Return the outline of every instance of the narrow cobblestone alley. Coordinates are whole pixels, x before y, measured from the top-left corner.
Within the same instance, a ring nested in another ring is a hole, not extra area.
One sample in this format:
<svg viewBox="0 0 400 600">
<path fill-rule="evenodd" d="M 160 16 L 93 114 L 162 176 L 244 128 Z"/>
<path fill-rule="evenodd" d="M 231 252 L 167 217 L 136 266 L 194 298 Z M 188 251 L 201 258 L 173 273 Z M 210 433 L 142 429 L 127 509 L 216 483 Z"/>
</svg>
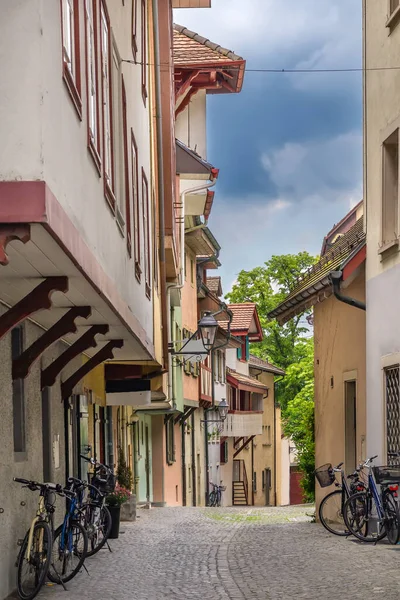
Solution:
<svg viewBox="0 0 400 600">
<path fill-rule="evenodd" d="M 387 600 L 398 599 L 400 592 L 400 548 L 382 543 L 376 547 L 332 536 L 319 525 L 310 522 L 311 507 L 264 509 L 237 508 L 205 509 L 197 508 L 139 510 L 139 519 L 136 523 L 122 525 L 122 534 L 118 540 L 111 541 L 113 552 L 101 551 L 99 556 L 87 560 L 88 576 L 84 571 L 69 583 L 67 593 L 57 586 L 48 586 L 38 597 L 42 600 L 234 600 L 288 600 L 302 598 L 310 600 L 352 599 L 383 596 Z"/>
</svg>

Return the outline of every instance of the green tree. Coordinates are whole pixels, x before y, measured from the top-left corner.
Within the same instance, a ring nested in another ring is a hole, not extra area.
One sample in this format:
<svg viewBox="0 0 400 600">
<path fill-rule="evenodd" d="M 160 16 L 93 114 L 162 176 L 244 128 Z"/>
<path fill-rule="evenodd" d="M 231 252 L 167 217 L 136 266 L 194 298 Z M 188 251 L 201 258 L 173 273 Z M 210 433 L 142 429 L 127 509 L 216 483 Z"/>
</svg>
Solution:
<svg viewBox="0 0 400 600">
<path fill-rule="evenodd" d="M 282 326 L 275 320 L 269 320 L 268 316 L 290 293 L 299 277 L 316 262 L 317 258 L 305 252 L 293 255 L 274 256 L 262 266 L 248 271 L 241 271 L 232 290 L 226 297 L 231 303 L 256 302 L 264 337 L 262 342 L 252 345 L 251 352 L 284 369 L 286 373 L 285 377 L 277 383 L 276 399 L 281 406 L 284 434 L 292 440 L 296 447 L 299 467 L 304 474 L 301 483 L 306 500 L 312 500 L 314 496 L 314 457 L 315 453 L 314 432 L 314 353 L 313 340 L 305 338 L 309 330 L 304 320 L 309 311 L 293 317 L 290 321 Z"/>
<path fill-rule="evenodd" d="M 304 322 L 305 315 L 296 316 L 285 325 L 281 326 L 274 320 L 268 320 L 268 314 L 278 306 L 290 292 L 298 278 L 318 260 L 307 252 L 301 252 L 295 256 L 291 254 L 279 256 L 274 256 L 261 267 L 257 267 L 249 271 L 241 271 L 230 293 L 225 295 L 230 303 L 254 302 L 257 304 L 258 312 L 264 333 L 263 342 L 252 345 L 251 351 L 260 357 L 270 360 L 277 366 L 285 369 L 291 364 L 303 358 L 303 346 L 298 343 L 308 330 Z"/>
</svg>

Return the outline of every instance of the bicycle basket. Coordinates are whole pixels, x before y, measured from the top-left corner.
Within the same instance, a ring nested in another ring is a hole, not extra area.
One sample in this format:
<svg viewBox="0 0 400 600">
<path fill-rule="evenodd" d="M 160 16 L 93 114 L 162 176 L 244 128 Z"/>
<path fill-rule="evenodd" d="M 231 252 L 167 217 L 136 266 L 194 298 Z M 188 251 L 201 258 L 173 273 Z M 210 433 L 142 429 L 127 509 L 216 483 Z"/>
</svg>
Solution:
<svg viewBox="0 0 400 600">
<path fill-rule="evenodd" d="M 98 489 L 101 494 L 108 494 L 114 492 L 116 484 L 116 475 L 110 474 L 103 478 L 97 475 L 92 478 L 91 484 Z"/>
<path fill-rule="evenodd" d="M 322 488 L 327 487 L 331 485 L 335 482 L 335 475 L 332 468 L 332 466 L 329 462 L 329 464 L 322 465 L 322 466 L 316 469 L 314 473 L 317 480 L 319 484 Z"/>
<path fill-rule="evenodd" d="M 377 484 L 396 483 L 400 483 L 400 466 L 377 466 L 373 467 L 373 471 Z"/>
<path fill-rule="evenodd" d="M 227 487 L 225 486 L 220 486 L 220 491 L 226 491 Z"/>
</svg>

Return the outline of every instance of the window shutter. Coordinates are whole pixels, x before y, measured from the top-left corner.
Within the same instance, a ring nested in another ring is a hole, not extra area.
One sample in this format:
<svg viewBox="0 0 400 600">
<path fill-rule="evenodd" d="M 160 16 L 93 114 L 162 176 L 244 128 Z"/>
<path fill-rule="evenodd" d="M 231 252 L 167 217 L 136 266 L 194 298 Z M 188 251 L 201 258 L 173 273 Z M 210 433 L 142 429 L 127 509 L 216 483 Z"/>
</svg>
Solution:
<svg viewBox="0 0 400 600">
<path fill-rule="evenodd" d="M 250 348 L 249 339 L 247 335 L 246 337 L 245 349 L 246 353 L 246 361 L 250 360 L 249 359 L 250 353 Z"/>
<path fill-rule="evenodd" d="M 222 464 L 226 464 L 228 461 L 228 443 L 227 441 L 223 441 L 220 445 L 220 461 Z"/>
<path fill-rule="evenodd" d="M 242 357 L 242 347 L 241 347 L 237 349 L 237 357 L 240 361 Z"/>
</svg>

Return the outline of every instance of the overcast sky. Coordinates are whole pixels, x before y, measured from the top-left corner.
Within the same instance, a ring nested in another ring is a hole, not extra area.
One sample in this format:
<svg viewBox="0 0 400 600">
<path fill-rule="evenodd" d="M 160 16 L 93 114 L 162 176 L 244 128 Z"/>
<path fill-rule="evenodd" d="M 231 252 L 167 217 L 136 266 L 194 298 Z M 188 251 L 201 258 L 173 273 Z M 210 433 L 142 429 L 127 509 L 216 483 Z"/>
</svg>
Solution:
<svg viewBox="0 0 400 600">
<path fill-rule="evenodd" d="M 208 159 L 221 170 L 209 226 L 223 248 L 221 253 L 223 288 L 227 292 L 239 271 L 260 265 L 274 254 L 293 253 L 303 250 L 318 254 L 325 234 L 362 196 L 362 82 L 360 73 L 274 74 L 246 72 L 242 93 L 208 96 Z M 361 0 L 212 0 L 212 9 L 175 10 L 175 21 L 246 58 L 248 69 L 289 69 L 293 68 L 328 69 L 361 67 Z"/>
</svg>

